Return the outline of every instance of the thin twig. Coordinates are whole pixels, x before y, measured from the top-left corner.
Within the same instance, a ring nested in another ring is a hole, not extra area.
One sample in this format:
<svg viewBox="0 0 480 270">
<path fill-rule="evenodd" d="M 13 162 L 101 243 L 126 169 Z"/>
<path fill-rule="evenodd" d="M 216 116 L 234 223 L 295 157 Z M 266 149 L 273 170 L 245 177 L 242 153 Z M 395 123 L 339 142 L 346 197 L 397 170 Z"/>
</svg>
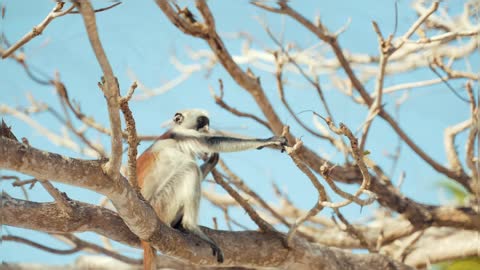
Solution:
<svg viewBox="0 0 480 270">
<path fill-rule="evenodd" d="M 373 244 L 368 241 L 365 236 L 361 231 L 356 229 L 343 215 L 338 208 L 333 210 L 334 211 L 340 220 L 345 226 L 348 233 L 357 239 L 358 239 L 362 246 L 366 247 L 367 248 L 369 252 L 376 252 L 377 250 L 373 245 Z"/>
<path fill-rule="evenodd" d="M 94 12 L 97 13 L 101 12 L 106 11 L 115 7 L 123 3 L 120 1 L 118 1 L 118 2 L 111 5 L 103 8 L 95 9 Z M 78 14 L 81 13 L 75 10 L 73 11 L 71 11 L 70 14 Z"/>
<path fill-rule="evenodd" d="M 5 235 L 0 238 L 4 241 L 12 241 L 22 243 L 42 250 L 48 252 L 59 255 L 67 255 L 75 253 L 84 250 L 89 250 L 106 255 L 129 264 L 141 264 L 142 261 L 137 259 L 133 259 L 122 255 L 110 250 L 104 248 L 95 244 L 85 241 L 71 234 L 60 235 L 66 238 L 74 244 L 73 248 L 67 249 L 60 249 L 52 248 L 47 246 L 30 240 L 23 237 L 11 235 Z"/>
<path fill-rule="evenodd" d="M 53 83 L 56 89 L 57 95 L 59 96 L 60 102 L 64 111 L 65 118 L 61 117 L 59 113 L 49 106 L 45 104 L 47 110 L 51 113 L 61 122 L 68 128 L 84 143 L 89 147 L 95 151 L 101 158 L 105 158 L 107 156 L 103 148 L 99 147 L 95 145 L 86 137 L 84 133 L 77 130 L 73 125 L 72 121 L 70 120 L 69 113 L 67 109 L 68 108 L 78 117 L 77 111 L 75 110 L 70 102 L 67 91 L 63 83 L 62 83 L 57 79 L 53 81 Z"/>
<path fill-rule="evenodd" d="M 390 36 L 386 41 L 383 37 L 377 24 L 374 20 L 372 23 L 374 29 L 377 34 L 379 45 L 380 58 L 379 63 L 379 69 L 375 84 L 375 97 L 374 101 L 370 106 L 368 114 L 367 119 L 364 124 L 363 134 L 361 140 L 359 151 L 364 152 L 365 148 L 366 141 L 370 127 L 374 119 L 382 109 L 383 87 L 386 67 L 388 63 L 388 59 L 391 53 L 391 40 L 393 36 Z"/>
<path fill-rule="evenodd" d="M 67 89 L 63 83 L 59 81 L 54 81 L 57 92 L 64 98 L 68 108 L 72 111 L 76 118 L 83 122 L 86 125 L 94 129 L 103 134 L 110 136 L 112 136 L 111 130 L 105 127 L 101 124 L 96 121 L 93 117 L 85 115 L 80 109 L 80 108 L 77 104 L 73 105 L 69 98 Z M 139 140 L 146 140 L 148 141 L 155 140 L 161 135 L 138 135 Z M 127 132 L 123 132 L 121 136 L 125 139 L 129 138 Z M 128 93 L 127 96 L 128 98 Z"/>
<path fill-rule="evenodd" d="M 230 178 L 232 183 L 238 188 L 254 199 L 266 210 L 274 217 L 277 219 L 286 226 L 290 227 L 289 221 L 288 223 L 283 216 L 282 216 L 276 211 L 264 200 L 254 191 L 249 187 L 246 184 L 243 180 L 231 171 L 229 167 L 225 164 L 223 160 L 220 160 L 219 164 L 222 169 Z"/>
<path fill-rule="evenodd" d="M 58 235 L 65 238 L 72 242 L 75 246 L 79 247 L 83 250 L 88 250 L 105 255 L 124 262 L 130 264 L 138 265 L 142 263 L 142 260 L 138 259 L 134 259 L 123 255 L 111 250 L 105 248 L 100 246 L 93 243 L 88 242 L 78 237 L 73 234 L 61 234 L 63 235 Z"/>
<path fill-rule="evenodd" d="M 320 171 L 322 176 L 333 191 L 337 194 L 347 200 L 329 204 L 328 207 L 335 209 L 345 206 L 353 202 L 361 206 L 371 205 L 376 199 L 376 196 L 371 192 L 367 190 L 359 190 L 353 195 L 341 190 L 335 183 L 331 176 L 331 172 L 334 167 L 328 168 L 326 163 L 320 167 Z M 367 194 L 369 198 L 365 199 L 360 199 L 358 195 Z"/>
<path fill-rule="evenodd" d="M 29 200 L 29 196 L 27 191 L 24 185 L 29 184 L 30 184 L 30 188 L 28 189 L 32 189 L 35 184 L 37 180 L 38 179 L 24 180 L 23 181 L 17 176 L 12 176 L 2 175 L 1 177 L 0 175 L 0 180 L 15 180 L 12 184 L 12 186 L 16 187 L 20 187 L 20 189 L 21 189 L 25 199 L 28 200 Z"/>
<path fill-rule="evenodd" d="M 61 192 L 50 183 L 49 181 L 45 180 L 39 180 L 40 183 L 54 199 L 58 205 L 64 212 L 67 215 L 72 215 L 74 212 L 74 208 L 70 205 L 74 203 L 76 203 L 70 199 L 64 192 Z"/>
<path fill-rule="evenodd" d="M 52 10 L 42 22 L 36 26 L 29 32 L 26 34 L 18 41 L 9 48 L 2 53 L 2 58 L 5 59 L 19 48 L 21 47 L 35 37 L 41 34 L 51 21 L 58 17 L 60 17 L 72 11 L 75 5 L 73 5 L 65 11 L 61 11 L 65 3 L 60 1 L 56 3 L 55 7 Z"/>
<path fill-rule="evenodd" d="M 465 159 L 466 164 L 472 173 L 473 182 L 479 181 L 479 166 L 475 164 L 479 164 L 479 161 L 474 162 L 475 148 L 475 140 L 479 133 L 479 128 L 478 126 L 480 122 L 480 117 L 478 108 L 476 104 L 471 82 L 467 82 L 466 86 L 467 92 L 469 96 L 471 113 L 472 124 L 469 132 L 466 144 Z"/>
<path fill-rule="evenodd" d="M 295 164 L 310 180 L 313 185 L 317 190 L 318 194 L 318 199 L 314 206 L 305 214 L 296 220 L 294 224 L 290 228 L 287 234 L 287 241 L 286 239 L 287 246 L 291 246 L 291 242 L 295 233 L 299 226 L 300 226 L 311 217 L 316 215 L 325 207 L 321 204 L 328 201 L 328 197 L 324 187 L 311 171 L 302 161 L 297 155 L 297 151 L 302 147 L 303 143 L 299 140 L 297 140 L 293 147 L 286 147 L 287 152 Z M 288 133 L 288 127 L 285 127 L 282 135 Z"/>
<path fill-rule="evenodd" d="M 427 19 L 430 15 L 431 15 L 438 9 L 439 5 L 439 1 L 434 1 L 425 13 L 423 14 L 417 19 L 400 39 L 400 43 L 396 46 L 395 46 L 394 50 L 397 51 L 401 48 L 410 37 Z"/>
<path fill-rule="evenodd" d="M 383 93 L 386 94 L 394 93 L 394 92 L 406 90 L 410 90 L 414 88 L 419 88 L 423 87 L 437 84 L 442 83 L 446 80 L 459 79 L 462 77 L 456 77 L 446 76 L 444 77 L 422 81 L 418 81 L 403 83 L 387 87 L 385 87 Z M 375 94 L 371 97 L 375 99 Z"/>
<path fill-rule="evenodd" d="M 131 98 L 137 86 L 137 82 L 133 82 L 127 95 L 127 96 L 120 98 L 120 108 L 124 116 L 128 137 L 127 135 L 128 149 L 128 178 L 131 184 L 137 192 L 140 195 L 140 188 L 137 181 L 136 165 L 137 153 L 137 148 L 139 141 L 137 136 L 135 120 L 132 112 L 129 107 L 128 102 Z"/>
<path fill-rule="evenodd" d="M 48 139 L 53 143 L 57 145 L 65 147 L 74 151 L 79 152 L 80 148 L 78 144 L 69 138 L 63 137 L 54 133 L 41 124 L 36 121 L 28 115 L 20 111 L 8 106 L 4 104 L 0 104 L 0 113 L 9 114 L 29 125 L 29 126 L 33 128 Z"/>
<path fill-rule="evenodd" d="M 440 73 L 436 70 L 434 65 L 439 65 L 446 73 L 447 71 L 448 77 L 452 76 L 449 74 L 453 74 L 455 73 L 449 68 L 447 69 L 443 64 L 439 64 L 442 62 L 440 60 L 436 59 L 435 59 L 433 64 L 430 64 L 429 67 L 432 72 L 440 79 L 442 79 L 442 81 L 453 94 L 459 99 L 466 103 L 470 103 L 468 102 L 470 101 L 460 95 L 449 82 L 449 81 L 444 79 Z M 454 74 L 456 75 L 458 76 L 458 74 Z"/>
<path fill-rule="evenodd" d="M 211 173 L 212 173 L 214 180 L 232 196 L 242 207 L 246 211 L 249 216 L 257 225 L 261 230 L 265 232 L 269 232 L 276 231 L 270 224 L 260 217 L 260 216 L 246 200 L 242 198 L 240 194 L 227 184 L 223 179 L 222 175 L 214 168 Z"/>
<path fill-rule="evenodd" d="M 40 78 L 32 72 L 31 68 L 27 63 L 25 59 L 25 55 L 24 53 L 20 53 L 16 54 L 17 53 L 11 53 L 8 57 L 9 59 L 13 59 L 14 60 L 19 64 L 20 64 L 26 73 L 28 77 L 34 81 L 35 82 L 41 85 L 51 85 L 51 81 L 54 79 L 49 78 L 47 75 L 43 74 L 42 75 L 48 78 L 44 79 Z M 4 55 L 5 51 L 4 49 L 0 47 L 0 55 Z"/>
<path fill-rule="evenodd" d="M 293 110 L 288 102 L 285 97 L 284 88 L 284 83 L 282 80 L 283 68 L 283 64 L 278 57 L 278 54 L 274 54 L 276 61 L 276 70 L 275 74 L 277 86 L 280 98 L 282 102 L 289 112 L 291 116 L 295 119 L 298 124 L 308 132 L 316 137 L 323 139 L 330 140 L 328 141 L 332 142 L 331 138 L 327 136 L 320 134 L 309 127 L 299 119 L 297 115 Z"/>
<path fill-rule="evenodd" d="M 415 243 L 417 243 L 424 234 L 426 230 L 423 230 L 415 232 L 415 235 L 410 238 L 412 239 L 408 239 L 399 247 L 394 255 L 394 258 L 403 262 L 404 262 L 406 257 L 407 257 Z"/>
<path fill-rule="evenodd" d="M 66 255 L 75 253 L 81 250 L 81 248 L 77 246 L 74 247 L 70 249 L 64 250 L 57 249 L 46 246 L 35 242 L 25 238 L 19 236 L 9 235 L 5 235 L 0 238 L 4 241 L 12 241 L 22 243 L 42 250 L 48 252 L 55 254 L 62 255 Z"/>
<path fill-rule="evenodd" d="M 455 143 L 455 139 L 458 134 L 464 131 L 471 126 L 472 122 L 472 118 L 467 120 L 450 127 L 445 128 L 444 142 L 447 159 L 450 165 L 451 169 L 460 173 L 464 173 L 456 148 Z"/>
<path fill-rule="evenodd" d="M 213 89 L 213 88 L 210 87 L 210 91 L 212 96 L 214 99 L 216 104 L 220 106 L 222 108 L 237 116 L 242 117 L 249 118 L 264 126 L 268 129 L 271 130 L 270 126 L 267 122 L 252 114 L 248 113 L 242 112 L 232 107 L 225 103 L 223 99 L 224 95 L 223 82 L 220 78 L 219 80 L 219 86 L 220 96 L 216 95 Z"/>
<path fill-rule="evenodd" d="M 351 152 L 354 159 L 363 177 L 362 183 L 358 190 L 352 196 L 357 198 L 363 193 L 367 193 L 371 198 L 366 199 L 364 203 L 369 204 L 376 200 L 376 196 L 368 190 L 370 188 L 371 178 L 364 160 L 364 153 L 360 149 L 358 145 L 358 140 L 354 137 L 352 132 L 347 126 L 342 123 L 339 124 L 339 128 L 336 127 L 332 121 L 321 116 L 314 112 L 314 114 L 318 116 L 324 120 L 333 132 L 339 135 L 343 135 L 348 138 L 350 142 Z M 346 201 L 350 204 L 351 199 Z M 328 171 L 327 169 L 323 171 Z"/>
<path fill-rule="evenodd" d="M 315 80 L 314 80 L 307 75 L 303 68 L 301 68 L 299 64 L 291 57 L 289 53 L 282 45 L 282 44 L 275 36 L 265 24 L 261 24 L 269 36 L 277 45 L 280 49 L 283 55 L 284 54 L 287 58 L 288 62 L 293 64 L 304 78 L 316 89 L 317 93 L 318 94 L 328 116 L 333 120 L 333 116 L 327 103 L 322 90 L 319 83 L 317 79 Z M 278 66 L 278 64 L 280 60 L 277 52 L 274 55 Z M 278 67 L 277 65 L 277 69 L 278 71 Z"/>
<path fill-rule="evenodd" d="M 451 32 L 443 33 L 435 36 L 429 37 L 423 37 L 415 41 L 407 41 L 408 43 L 412 43 L 423 44 L 435 42 L 448 42 L 454 40 L 459 37 L 464 37 L 475 36 L 479 34 L 480 32 L 477 30 L 470 30 L 472 31 Z"/>
</svg>

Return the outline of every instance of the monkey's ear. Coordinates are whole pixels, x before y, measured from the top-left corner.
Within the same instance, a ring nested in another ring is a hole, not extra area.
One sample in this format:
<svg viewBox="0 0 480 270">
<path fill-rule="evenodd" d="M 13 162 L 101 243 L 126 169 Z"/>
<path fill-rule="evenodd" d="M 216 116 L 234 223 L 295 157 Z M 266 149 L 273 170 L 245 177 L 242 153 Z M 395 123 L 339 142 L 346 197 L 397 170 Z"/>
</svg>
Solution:
<svg viewBox="0 0 480 270">
<path fill-rule="evenodd" d="M 180 113 L 176 113 L 173 119 L 174 123 L 175 123 L 179 125 L 183 122 L 184 118 L 184 116 Z"/>
</svg>

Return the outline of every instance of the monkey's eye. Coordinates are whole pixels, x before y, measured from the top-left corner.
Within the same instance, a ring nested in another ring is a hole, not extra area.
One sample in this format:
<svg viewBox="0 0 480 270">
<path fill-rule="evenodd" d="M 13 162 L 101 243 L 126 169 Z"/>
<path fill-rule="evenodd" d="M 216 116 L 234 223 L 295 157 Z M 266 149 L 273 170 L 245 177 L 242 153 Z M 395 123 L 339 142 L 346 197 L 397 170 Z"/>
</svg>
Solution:
<svg viewBox="0 0 480 270">
<path fill-rule="evenodd" d="M 173 121 L 177 124 L 181 124 L 183 122 L 184 118 L 184 116 L 180 113 L 176 113 L 173 119 Z"/>
</svg>

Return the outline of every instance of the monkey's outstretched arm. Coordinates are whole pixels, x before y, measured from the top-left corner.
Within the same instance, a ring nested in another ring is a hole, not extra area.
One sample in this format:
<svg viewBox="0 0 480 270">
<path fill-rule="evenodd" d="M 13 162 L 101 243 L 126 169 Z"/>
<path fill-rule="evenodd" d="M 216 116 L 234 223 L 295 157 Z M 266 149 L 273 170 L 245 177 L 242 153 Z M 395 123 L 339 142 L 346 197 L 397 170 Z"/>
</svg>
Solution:
<svg viewBox="0 0 480 270">
<path fill-rule="evenodd" d="M 234 152 L 252 149 L 259 149 L 270 146 L 276 146 L 282 149 L 287 145 L 287 139 L 284 137 L 273 137 L 265 139 L 256 139 L 258 138 L 251 139 L 222 136 L 212 135 L 194 135 L 178 133 L 173 135 L 175 139 L 182 143 L 183 146 L 197 151 L 213 153 L 216 152 Z"/>
<path fill-rule="evenodd" d="M 230 137 L 214 136 L 205 136 L 204 138 L 206 146 L 210 149 L 216 152 L 233 152 L 246 150 L 251 149 L 260 149 L 267 146 L 279 146 L 284 147 L 287 143 L 286 138 L 282 137 L 273 137 L 265 139 L 246 139 Z"/>
</svg>

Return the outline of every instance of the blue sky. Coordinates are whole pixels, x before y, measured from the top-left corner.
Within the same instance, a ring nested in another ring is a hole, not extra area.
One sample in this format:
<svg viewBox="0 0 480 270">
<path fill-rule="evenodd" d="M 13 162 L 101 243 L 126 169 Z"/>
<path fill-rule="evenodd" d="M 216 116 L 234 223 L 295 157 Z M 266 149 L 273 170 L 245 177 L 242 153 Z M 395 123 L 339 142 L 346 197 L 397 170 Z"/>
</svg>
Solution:
<svg viewBox="0 0 480 270">
<path fill-rule="evenodd" d="M 120 83 L 122 93 L 126 93 L 132 81 L 127 72 L 133 71 L 142 83 L 152 88 L 158 87 L 179 75 L 170 62 L 170 57 L 175 54 L 184 64 L 193 63 L 185 51 L 209 49 L 205 42 L 184 35 L 169 22 L 153 1 L 126 1 L 114 9 L 98 14 L 97 19 L 101 40 Z M 107 126 L 108 118 L 104 98 L 97 86 L 101 71 L 90 47 L 80 15 L 68 15 L 52 21 L 43 34 L 24 46 L 27 61 L 37 74 L 44 74 L 50 77 L 58 71 L 69 92 L 70 97 L 81 105 L 81 110 Z M 217 107 L 209 93 L 209 85 L 218 90 L 218 77 L 224 80 L 226 102 L 237 108 L 260 116 L 261 112 L 248 94 L 235 83 L 218 64 L 209 75 L 199 71 L 173 90 L 145 101 L 137 101 L 130 104 L 137 122 L 137 131 L 142 134 L 160 134 L 163 130 L 161 125 L 179 109 L 199 107 L 209 110 L 214 128 L 260 137 L 272 136 L 268 130 L 248 120 L 237 118 Z M 394 1 L 373 0 L 363 1 L 292 1 L 292 6 L 309 19 L 319 14 L 323 23 L 332 31 L 340 29 L 351 19 L 348 29 L 340 37 L 340 44 L 351 52 L 377 54 L 377 38 L 371 26 L 371 20 L 377 21 L 385 35 L 392 32 L 395 24 Z M 408 100 L 400 110 L 400 125 L 424 150 L 443 165 L 446 161 L 443 145 L 443 128 L 469 118 L 469 107 L 457 98 L 443 85 L 412 90 Z M 272 182 L 277 183 L 299 207 L 307 209 L 316 202 L 316 192 L 307 178 L 298 171 L 287 155 L 270 150 L 226 154 L 222 156 L 230 167 L 269 202 L 277 202 L 271 187 Z M 242 42 L 228 37 L 235 32 L 247 32 L 255 38 L 253 47 L 257 49 L 277 49 L 259 24 L 259 20 L 266 21 L 274 33 L 284 32 L 285 40 L 305 48 L 320 43 L 315 37 L 290 19 L 268 13 L 252 6 L 246 1 L 217 1 L 209 1 L 220 35 L 226 37 L 226 44 L 231 53 L 236 55 L 240 53 Z M 0 103 L 14 107 L 28 105 L 27 92 L 60 110 L 54 88 L 37 85 L 29 79 L 22 68 L 11 60 L 0 61 Z M 393 179 L 395 183 L 401 171 L 406 171 L 406 179 L 401 191 L 416 200 L 427 203 L 439 203 L 441 199 L 434 183 L 445 178 L 429 167 L 404 144 L 402 156 Z M 42 20 L 54 6 L 53 1 L 2 0 L 7 9 L 5 18 L 0 21 L 0 27 L 10 42 L 16 41 Z M 292 126 L 292 132 L 303 139 L 310 148 L 333 157 L 333 161 L 341 161 L 341 156 L 323 141 L 316 140 L 294 123 L 294 120 L 282 106 L 278 96 L 273 74 L 253 69 L 261 78 L 262 84 L 281 119 Z M 355 131 L 369 113 L 338 92 L 326 76 L 320 76 L 321 81 L 336 120 L 345 123 Z M 388 171 L 392 162 L 383 155 L 385 151 L 392 153 L 397 143 L 397 138 L 390 127 L 380 119 L 375 119 L 367 145 L 371 158 Z M 77 256 L 56 256 L 19 244 L 4 242 L 0 248 L 1 259 L 12 262 L 19 261 L 66 264 Z M 297 89 L 294 83 L 286 87 L 286 94 L 296 112 L 311 110 L 325 114 L 313 90 L 297 75 L 285 74 L 286 79 L 303 86 Z M 24 123 L 8 115 L 2 115 L 18 137 L 27 137 L 34 147 L 73 156 L 79 155 L 54 145 Z M 416 18 L 410 7 L 410 1 L 398 0 L 398 35 L 402 35 Z M 65 247 L 45 234 L 4 226 L 3 232 L 24 236 L 60 248 Z M 422 70 L 414 73 L 404 74 L 386 78 L 385 86 L 418 80 L 436 78 L 432 72 Z M 60 184 L 58 187 L 72 198 L 97 204 L 101 197 L 95 193 Z M 212 216 L 222 220 L 222 213 L 204 201 L 201 210 L 201 224 L 212 227 Z M 353 220 L 367 216 L 376 206 L 365 207 L 361 213 L 355 205 L 343 211 Z M 40 114 L 34 118 L 59 134 L 61 126 L 49 115 Z M 37 185 L 30 192 L 31 199 L 37 201 L 51 201 L 50 197 Z M 14 197 L 22 197 L 20 190 L 11 187 L 9 182 L 0 182 L 1 187 Z M 394 102 L 402 93 L 384 97 L 387 110 L 393 113 Z M 234 217 L 255 229 L 243 210 L 237 210 Z M 96 8 L 110 5 L 109 1 L 93 1 Z M 85 232 L 85 238 L 98 243 L 98 236 Z M 305 113 L 298 116 L 305 121 L 311 123 L 311 114 Z M 479 62 L 477 53 L 471 61 L 477 71 Z M 459 148 L 462 152 L 465 136 L 459 136 Z M 150 142 L 140 144 L 139 151 L 147 148 Z M 452 86 L 461 90 L 461 83 L 453 81 Z M 320 215 L 331 216 L 331 211 L 326 209 Z M 95 132 L 89 132 L 91 138 L 100 138 Z M 352 192 L 356 187 L 340 185 Z M 373 92 L 373 84 L 369 83 L 366 88 Z M 108 139 L 101 138 L 108 147 Z M 181 6 L 190 1 L 179 1 Z"/>
</svg>

